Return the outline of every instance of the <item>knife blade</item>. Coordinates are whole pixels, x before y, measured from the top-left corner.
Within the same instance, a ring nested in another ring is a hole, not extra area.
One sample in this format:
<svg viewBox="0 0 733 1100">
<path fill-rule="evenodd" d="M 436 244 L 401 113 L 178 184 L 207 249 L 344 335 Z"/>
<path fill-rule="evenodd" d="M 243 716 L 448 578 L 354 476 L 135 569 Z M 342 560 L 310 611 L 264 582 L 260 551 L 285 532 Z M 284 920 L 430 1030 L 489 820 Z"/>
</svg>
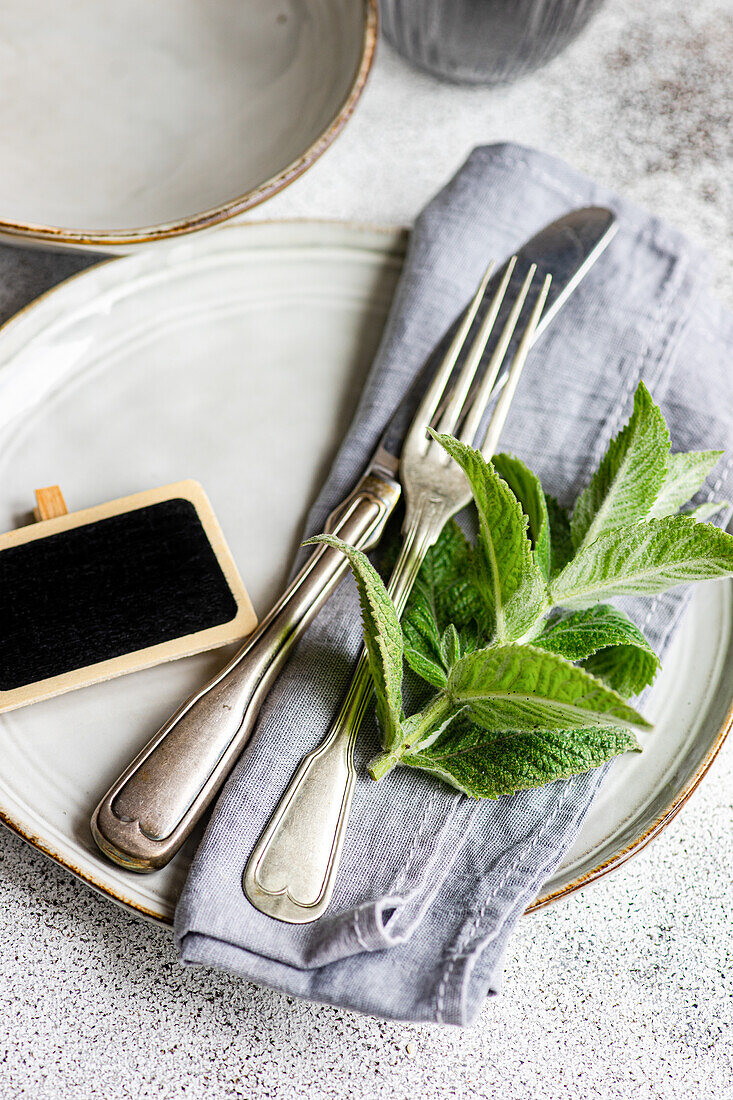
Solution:
<svg viewBox="0 0 733 1100">
<path fill-rule="evenodd" d="M 552 281 L 541 319 L 535 331 L 533 346 L 539 341 L 564 304 L 609 244 L 618 230 L 617 218 L 609 208 L 587 207 L 575 210 L 546 226 L 524 244 L 516 254 L 517 259 L 504 301 L 494 326 L 495 336 L 483 354 L 487 362 L 511 308 L 532 264 L 536 264 L 538 277 L 534 289 L 529 295 L 517 324 L 517 333 L 522 331 L 524 320 L 530 314 L 545 275 L 552 274 Z M 429 360 L 388 423 L 368 467 L 373 472 L 382 472 L 393 478 L 397 477 L 402 442 L 420 400 L 461 319 L 459 315 L 430 356 Z M 484 296 L 484 306 L 478 313 L 466 343 L 466 349 L 456 365 L 458 371 L 490 302 L 506 271 L 508 261 L 492 276 Z M 506 366 L 494 385 L 493 396 L 497 396 L 506 381 Z M 514 349 L 510 344 L 504 363 L 511 363 Z"/>
</svg>

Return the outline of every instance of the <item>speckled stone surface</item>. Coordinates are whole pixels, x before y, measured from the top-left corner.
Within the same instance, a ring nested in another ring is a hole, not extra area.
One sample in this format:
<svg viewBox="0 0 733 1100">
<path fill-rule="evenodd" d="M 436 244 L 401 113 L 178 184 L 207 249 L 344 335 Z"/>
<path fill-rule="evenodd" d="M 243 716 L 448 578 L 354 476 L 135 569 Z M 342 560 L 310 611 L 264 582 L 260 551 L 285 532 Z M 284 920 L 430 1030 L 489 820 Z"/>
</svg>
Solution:
<svg viewBox="0 0 733 1100">
<path fill-rule="evenodd" d="M 181 970 L 167 932 L 135 920 L 94 894 L 8 833 L 0 833 L 0 1099 L 254 1098 L 482 1098 L 562 1100 L 679 1100 L 733 1097 L 733 872 L 733 743 L 724 750 L 701 788 L 667 831 L 625 867 L 579 895 L 523 920 L 508 952 L 504 993 L 486 1004 L 478 1025 L 468 1032 L 391 1024 L 301 1003 L 214 972 Z M 259 217 L 317 216 L 406 223 L 478 142 L 512 139 L 552 151 L 680 225 L 714 254 L 717 291 L 733 306 L 732 86 L 733 16 L 730 0 L 660 1 L 611 0 L 580 41 L 543 71 L 512 88 L 496 91 L 447 87 L 411 70 L 384 45 L 358 113 L 342 137 L 309 174 L 257 213 Z M 23 286 L 0 287 L 0 314 L 23 304 Z"/>
</svg>

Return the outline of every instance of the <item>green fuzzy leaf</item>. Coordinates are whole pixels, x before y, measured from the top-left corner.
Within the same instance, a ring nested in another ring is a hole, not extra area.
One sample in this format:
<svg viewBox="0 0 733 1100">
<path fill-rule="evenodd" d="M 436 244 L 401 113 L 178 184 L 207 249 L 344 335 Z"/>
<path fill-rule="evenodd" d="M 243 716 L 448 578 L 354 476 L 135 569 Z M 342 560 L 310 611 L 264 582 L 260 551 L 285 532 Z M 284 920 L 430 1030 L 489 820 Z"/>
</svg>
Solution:
<svg viewBox="0 0 733 1100">
<path fill-rule="evenodd" d="M 459 636 L 455 626 L 452 622 L 446 629 L 441 639 L 440 650 L 443 664 L 446 669 L 450 669 L 458 660 L 461 656 L 461 648 Z"/>
<path fill-rule="evenodd" d="M 723 455 L 723 451 L 703 451 L 672 454 L 669 458 L 668 468 L 656 499 L 648 514 L 648 518 L 663 518 L 677 513 L 702 487 L 707 477 Z"/>
<path fill-rule="evenodd" d="M 440 631 L 437 623 L 431 588 L 427 585 L 423 585 L 418 578 L 409 599 L 401 620 L 404 643 L 404 656 L 411 668 L 430 683 L 436 683 L 431 675 L 425 675 L 426 670 L 433 665 L 443 668 L 440 650 Z"/>
<path fill-rule="evenodd" d="M 428 748 L 405 755 L 401 763 L 428 772 L 471 797 L 493 799 L 583 773 L 604 763 L 620 753 L 640 750 L 634 734 L 627 730 L 611 727 L 558 731 L 490 732 L 460 719 L 450 725 Z"/>
<path fill-rule="evenodd" d="M 548 513 L 550 530 L 550 575 L 554 576 L 563 569 L 573 556 L 575 551 L 570 528 L 570 516 L 566 509 L 561 506 L 554 497 L 546 494 L 545 498 Z"/>
<path fill-rule="evenodd" d="M 479 517 L 479 535 L 477 573 L 483 596 L 493 611 L 496 639 L 501 642 L 519 638 L 533 625 L 545 604 L 546 586 L 527 536 L 528 520 L 515 496 L 491 464 L 486 462 L 481 453 L 447 435 L 435 435 L 436 439 L 463 469 L 471 486 Z"/>
<path fill-rule="evenodd" d="M 576 548 L 591 543 L 602 534 L 606 534 L 618 528 L 627 527 L 645 518 L 658 495 L 666 474 L 670 448 L 669 434 L 662 413 L 654 403 L 644 384 L 640 382 L 635 395 L 633 413 L 627 425 L 611 443 L 590 483 L 578 499 L 571 520 L 572 539 Z"/>
<path fill-rule="evenodd" d="M 616 530 L 601 536 L 594 543 L 583 547 L 552 584 L 552 597 L 555 604 L 573 608 L 583 608 L 617 595 L 654 595 L 678 584 L 733 575 L 733 537 L 713 525 L 698 523 L 690 517 L 674 516 Z"/>
<path fill-rule="evenodd" d="M 637 695 L 653 682 L 660 665 L 659 659 L 651 649 L 625 645 L 617 645 L 602 649 L 581 662 L 582 666 L 589 672 L 601 680 L 623 697 L 627 698 Z"/>
<path fill-rule="evenodd" d="M 550 524 L 546 499 L 539 478 L 520 460 L 514 456 L 502 453 L 492 457 L 492 465 L 507 484 L 519 502 L 528 518 L 529 533 L 538 563 L 544 577 L 549 580 L 551 559 L 550 534 Z"/>
<path fill-rule="evenodd" d="M 439 638 L 451 622 L 460 632 L 485 616 L 485 611 L 475 581 L 474 550 L 461 529 L 454 521 L 450 521 L 444 528 L 435 544 L 428 552 L 417 578 L 416 589 L 421 588 L 426 592 L 428 605 L 431 610 Z"/>
<path fill-rule="evenodd" d="M 547 622 L 542 632 L 532 644 L 555 653 L 571 661 L 581 660 L 606 647 L 613 645 L 632 645 L 649 650 L 649 645 L 641 631 L 622 611 L 608 604 L 600 604 L 582 611 L 561 613 Z"/>
<path fill-rule="evenodd" d="M 348 559 L 358 587 L 363 621 L 365 644 L 377 700 L 377 714 L 385 748 L 390 748 L 401 740 L 403 653 L 402 632 L 396 611 L 379 575 L 363 553 L 334 536 L 322 534 L 308 540 L 304 545 L 325 544 L 341 551 Z"/>
<path fill-rule="evenodd" d="M 463 652 L 476 647 L 479 635 L 478 623 L 486 618 L 486 611 L 476 587 L 474 574 L 473 549 L 456 523 L 451 521 L 444 528 L 435 545 L 428 551 L 402 616 L 405 658 L 415 673 L 433 686 L 440 687 L 445 684 L 445 667 L 441 651 L 441 642 L 445 631 L 452 623 L 458 631 Z"/>
<path fill-rule="evenodd" d="M 562 614 L 547 623 L 544 630 L 533 642 L 536 646 L 553 652 L 571 661 L 583 661 L 583 667 L 625 697 L 639 693 L 652 682 L 659 667 L 659 660 L 642 633 L 624 613 L 610 605 L 600 604 L 586 610 Z"/>
<path fill-rule="evenodd" d="M 404 657 L 408 665 L 419 677 L 438 689 L 444 688 L 447 682 L 447 673 L 443 663 L 435 660 L 420 649 L 411 647 L 405 640 L 404 651 Z"/>
<path fill-rule="evenodd" d="M 615 724 L 630 728 L 647 729 L 650 724 L 616 693 L 581 668 L 549 652 L 527 645 L 508 645 L 480 650 L 461 659 L 451 670 L 446 691 L 453 708 L 468 707 L 473 721 L 487 729 L 568 729 Z"/>
</svg>

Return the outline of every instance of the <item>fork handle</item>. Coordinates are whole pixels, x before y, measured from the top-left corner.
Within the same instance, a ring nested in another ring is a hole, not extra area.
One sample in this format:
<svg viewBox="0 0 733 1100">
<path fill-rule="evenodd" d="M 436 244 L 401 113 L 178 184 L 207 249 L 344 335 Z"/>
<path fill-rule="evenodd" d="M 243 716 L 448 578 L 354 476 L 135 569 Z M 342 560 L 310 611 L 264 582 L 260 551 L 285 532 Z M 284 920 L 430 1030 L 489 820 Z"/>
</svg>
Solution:
<svg viewBox="0 0 733 1100">
<path fill-rule="evenodd" d="M 356 777 L 353 756 L 354 744 L 364 710 L 373 690 L 366 655 L 362 652 L 351 686 L 337 719 L 326 738 L 302 760 L 247 863 L 243 880 L 244 893 L 256 908 L 275 919 L 294 924 L 304 924 L 318 919 L 330 903 L 346 831 Z"/>
<path fill-rule="evenodd" d="M 208 807 L 251 734 L 261 705 L 293 646 L 345 574 L 346 558 L 334 548 L 320 546 L 312 553 L 287 590 L 238 653 L 208 684 L 191 696 L 163 726 L 101 800 L 92 817 L 91 830 L 98 847 L 109 858 L 127 869 L 142 872 L 153 871 L 169 863 Z M 367 474 L 350 497 L 330 514 L 325 529 L 351 544 L 365 550 L 376 545 L 400 494 L 400 486 L 390 478 Z"/>
<path fill-rule="evenodd" d="M 304 924 L 317 920 L 330 904 L 346 833 L 356 778 L 353 756 L 356 737 L 368 702 L 373 690 L 366 654 L 362 651 L 349 691 L 331 729 L 319 746 L 303 758 L 248 860 L 243 877 L 243 889 L 250 902 L 260 911 L 276 919 L 293 924 Z M 398 614 L 402 612 L 427 550 L 438 537 L 444 520 L 443 511 L 428 499 L 413 514 L 414 518 L 405 532 L 401 551 L 387 588 Z"/>
</svg>

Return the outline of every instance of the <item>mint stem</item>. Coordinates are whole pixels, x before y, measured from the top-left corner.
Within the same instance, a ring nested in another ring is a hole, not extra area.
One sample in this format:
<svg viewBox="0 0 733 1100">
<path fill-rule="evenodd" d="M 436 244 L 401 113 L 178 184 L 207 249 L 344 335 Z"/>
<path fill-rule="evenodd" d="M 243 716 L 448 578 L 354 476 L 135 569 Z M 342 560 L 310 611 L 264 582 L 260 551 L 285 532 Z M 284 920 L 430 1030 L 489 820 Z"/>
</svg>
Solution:
<svg viewBox="0 0 733 1100">
<path fill-rule="evenodd" d="M 373 758 L 368 765 L 368 773 L 373 780 L 379 781 L 399 764 L 402 755 L 389 752 L 382 752 Z"/>
<path fill-rule="evenodd" d="M 410 734 L 400 743 L 374 757 L 368 764 L 368 771 L 372 779 L 378 781 L 400 764 L 402 757 L 433 730 L 444 723 L 453 709 L 453 703 L 445 693 L 440 692 L 430 700 L 420 713 L 410 718 Z"/>
</svg>

